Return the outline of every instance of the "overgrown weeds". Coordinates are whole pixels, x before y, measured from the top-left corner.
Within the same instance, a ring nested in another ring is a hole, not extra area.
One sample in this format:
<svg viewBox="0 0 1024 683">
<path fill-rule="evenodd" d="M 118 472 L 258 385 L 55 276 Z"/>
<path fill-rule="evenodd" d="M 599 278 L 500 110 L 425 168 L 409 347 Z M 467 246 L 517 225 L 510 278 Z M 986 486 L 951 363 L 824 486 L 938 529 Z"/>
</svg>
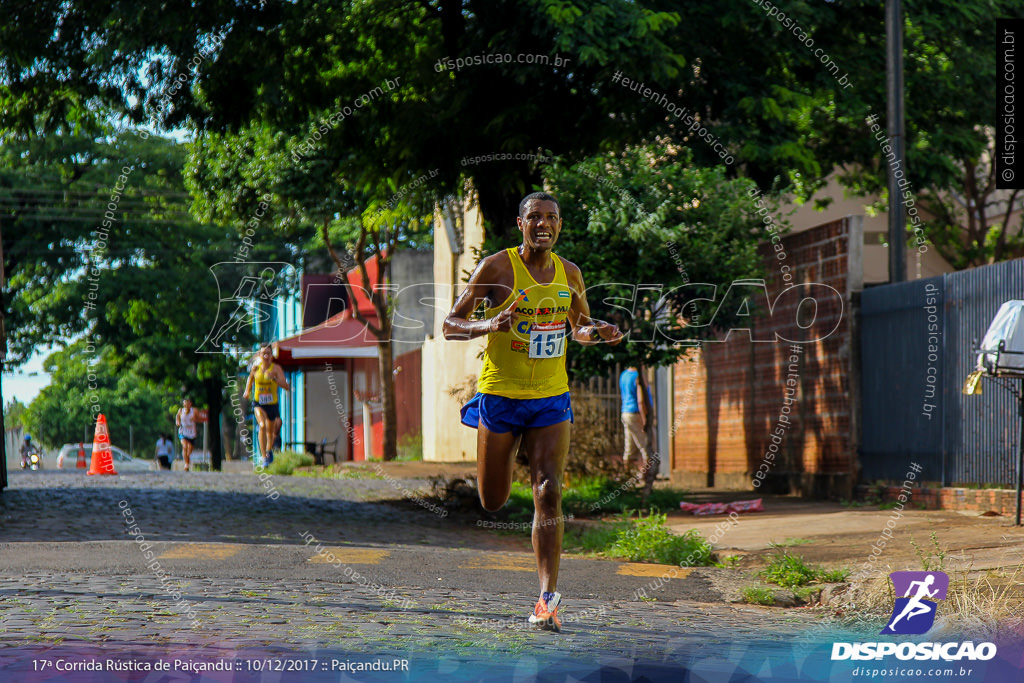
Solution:
<svg viewBox="0 0 1024 683">
<path fill-rule="evenodd" d="M 942 571 L 949 576 L 949 587 L 945 600 L 937 601 L 935 626 L 928 633 L 929 639 L 950 638 L 995 640 L 1002 638 L 1019 638 L 1024 632 L 1024 564 L 1018 556 L 1009 561 L 1013 570 L 989 570 L 983 573 L 972 571 L 971 567 L 952 569 L 947 566 L 948 551 L 939 541 L 937 533 L 933 532 L 930 537 L 931 547 L 920 547 L 912 538 L 910 543 L 914 547 L 923 571 Z M 844 621 L 848 625 L 873 629 L 880 628 L 890 616 L 896 597 L 891 581 L 887 573 L 856 582 L 844 596 L 843 603 L 834 605 L 849 615 Z"/>
<path fill-rule="evenodd" d="M 711 546 L 695 529 L 681 535 L 674 534 L 665 526 L 667 515 L 654 513 L 634 519 L 627 512 L 619 516 L 614 522 L 587 525 L 578 531 L 567 534 L 564 542 L 567 550 L 596 553 L 637 562 L 651 562 L 681 566 L 709 566 L 714 564 Z"/>
<path fill-rule="evenodd" d="M 825 570 L 808 565 L 801 556 L 792 554 L 778 546 L 774 546 L 778 552 L 765 569 L 758 574 L 765 580 L 785 588 L 794 588 L 818 582 L 836 583 L 845 581 L 849 574 L 849 569 Z"/>
<path fill-rule="evenodd" d="M 291 475 L 296 468 L 303 467 L 308 467 L 314 465 L 314 459 L 312 455 L 305 453 L 300 453 L 290 450 L 283 450 L 275 453 L 273 462 L 265 470 L 268 474 L 284 476 Z"/>
</svg>

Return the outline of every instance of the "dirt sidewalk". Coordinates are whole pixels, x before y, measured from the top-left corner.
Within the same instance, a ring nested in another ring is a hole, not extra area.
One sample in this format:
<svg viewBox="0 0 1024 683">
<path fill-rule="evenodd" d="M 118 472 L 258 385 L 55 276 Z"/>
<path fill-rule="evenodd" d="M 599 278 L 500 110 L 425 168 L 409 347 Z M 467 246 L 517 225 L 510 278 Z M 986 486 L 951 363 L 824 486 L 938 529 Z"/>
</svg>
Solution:
<svg viewBox="0 0 1024 683">
<path fill-rule="evenodd" d="M 922 558 L 936 564 L 944 552 L 944 567 L 955 570 L 980 571 L 992 569 L 1013 569 L 1024 566 L 1024 527 L 1015 527 L 1011 516 L 984 516 L 976 512 L 930 511 L 907 508 L 901 511 L 870 506 L 855 506 L 826 501 L 814 501 L 788 496 L 763 496 L 765 512 L 741 514 L 736 523 L 720 534 L 714 545 L 720 556 L 738 555 L 744 558 L 742 567 L 762 567 L 775 552 L 771 544 L 781 545 L 810 562 L 829 568 L 848 567 L 856 575 L 867 568 L 886 572 L 907 569 L 922 569 Z M 425 479 L 439 475 L 450 478 L 476 475 L 475 462 L 442 463 L 418 462 L 348 463 L 342 466 L 379 471 L 395 479 Z M 669 529 L 678 534 L 695 528 L 707 539 L 728 516 L 695 517 L 677 510 L 667 510 Z M 685 500 L 692 502 L 722 502 L 757 498 L 749 492 L 723 492 L 715 490 L 699 490 L 686 493 Z"/>
<path fill-rule="evenodd" d="M 944 554 L 944 567 L 956 570 L 979 571 L 1001 568 L 1011 570 L 1024 564 L 1024 528 L 1015 526 L 1013 518 L 1002 516 L 986 516 L 973 512 L 880 509 L 876 506 L 852 507 L 832 502 L 810 501 L 792 497 L 764 496 L 765 512 L 740 514 L 736 523 L 721 532 L 715 546 L 720 555 L 746 556 L 743 566 L 758 566 L 774 553 L 773 544 L 781 545 L 810 562 L 830 568 L 848 567 L 855 575 L 866 570 L 896 571 L 923 568 L 923 560 L 927 560 L 934 566 Z M 677 534 L 695 528 L 707 538 L 727 517 L 723 515 L 696 517 L 675 512 L 670 515 L 669 526 Z M 687 500 L 705 503 L 709 495 L 689 495 Z M 753 498 L 748 494 L 735 494 L 728 497 L 733 500 Z"/>
</svg>

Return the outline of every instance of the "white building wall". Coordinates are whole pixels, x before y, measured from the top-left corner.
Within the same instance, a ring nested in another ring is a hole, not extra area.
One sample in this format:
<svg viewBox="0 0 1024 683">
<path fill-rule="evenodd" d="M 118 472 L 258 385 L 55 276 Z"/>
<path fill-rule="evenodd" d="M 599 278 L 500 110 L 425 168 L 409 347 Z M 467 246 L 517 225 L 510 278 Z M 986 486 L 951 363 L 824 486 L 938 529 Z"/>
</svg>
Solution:
<svg viewBox="0 0 1024 683">
<path fill-rule="evenodd" d="M 457 240 L 462 242 L 453 249 L 441 212 L 435 213 L 434 248 L 434 308 L 433 331 L 427 337 L 422 348 L 422 421 L 424 461 L 476 461 L 476 430 L 460 424 L 461 403 L 449 394 L 452 389 L 476 378 L 481 366 L 485 337 L 468 342 L 443 340 L 442 324 L 457 296 L 465 286 L 465 271 L 471 271 L 476 265 L 472 250 L 481 246 L 484 238 L 483 221 L 478 209 L 465 201 L 456 228 Z"/>
</svg>

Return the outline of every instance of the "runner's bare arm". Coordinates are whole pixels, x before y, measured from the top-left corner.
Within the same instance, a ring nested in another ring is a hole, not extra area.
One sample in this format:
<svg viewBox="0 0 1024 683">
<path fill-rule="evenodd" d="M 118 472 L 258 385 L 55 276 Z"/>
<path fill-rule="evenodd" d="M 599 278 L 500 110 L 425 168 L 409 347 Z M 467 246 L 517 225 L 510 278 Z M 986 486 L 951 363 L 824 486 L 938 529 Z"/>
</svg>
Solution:
<svg viewBox="0 0 1024 683">
<path fill-rule="evenodd" d="M 585 346 L 606 342 L 612 345 L 618 344 L 624 337 L 616 325 L 591 318 L 589 306 L 586 297 L 585 288 L 581 272 L 577 266 L 563 259 L 567 280 L 573 295 L 569 315 L 569 322 L 572 326 L 572 339 Z"/>
<path fill-rule="evenodd" d="M 514 311 L 516 302 L 496 316 L 487 320 L 471 321 L 468 318 L 481 302 L 494 305 L 494 283 L 508 279 L 500 271 L 500 267 L 496 259 L 504 254 L 497 254 L 483 259 L 472 275 L 465 289 L 458 298 L 444 321 L 442 329 L 445 340 L 469 340 L 497 331 L 506 331 L 511 329 L 517 316 Z"/>
<path fill-rule="evenodd" d="M 248 400 L 251 394 L 252 385 L 253 385 L 255 369 L 251 370 L 247 379 L 246 385 L 242 395 L 244 399 Z"/>
<path fill-rule="evenodd" d="M 274 364 L 274 381 L 282 388 L 287 391 L 291 391 L 291 385 L 287 380 L 282 368 L 280 365 Z"/>
</svg>

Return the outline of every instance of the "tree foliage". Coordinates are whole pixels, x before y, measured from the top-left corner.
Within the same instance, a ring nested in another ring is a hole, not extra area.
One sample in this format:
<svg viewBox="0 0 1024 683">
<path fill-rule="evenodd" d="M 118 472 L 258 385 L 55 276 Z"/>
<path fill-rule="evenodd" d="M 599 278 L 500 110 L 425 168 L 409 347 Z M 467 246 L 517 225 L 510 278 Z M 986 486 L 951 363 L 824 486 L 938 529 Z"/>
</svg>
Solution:
<svg viewBox="0 0 1024 683">
<path fill-rule="evenodd" d="M 695 163 L 713 167 L 724 150 L 736 159 L 728 173 L 751 177 L 764 189 L 780 184 L 807 198 L 836 167 L 848 172 L 847 185 L 862 193 L 883 192 L 885 165 L 863 119 L 885 111 L 884 6 L 874 0 L 794 1 L 783 7 L 738 0 L 679 7 L 675 0 L 603 0 L 585 3 L 562 0 L 309 0 L 301 3 L 252 3 L 247 0 L 171 1 L 141 12 L 129 4 L 44 0 L 36 3 L 7 3 L 0 11 L 0 122 L 8 128 L 52 130 L 83 119 L 100 102 L 138 123 L 144 120 L 233 136 L 221 142 L 243 153 L 257 182 L 265 161 L 278 181 L 305 186 L 303 175 L 316 175 L 312 187 L 323 187 L 327 178 L 345 178 L 346 191 L 304 198 L 308 211 L 325 215 L 359 201 L 347 191 L 374 194 L 434 170 L 430 185 L 438 195 L 458 192 L 470 177 L 491 232 L 504 240 L 514 236 L 515 201 L 542 179 L 538 168 L 525 159 L 467 164 L 480 156 L 530 154 L 542 148 L 571 161 L 659 138 L 691 149 Z M 1024 8 L 1011 0 L 908 0 L 905 9 L 908 172 L 916 198 L 932 214 L 925 233 L 954 265 L 970 265 L 1018 254 L 1017 227 L 1006 230 L 1006 196 L 989 188 L 990 125 L 994 118 L 994 18 L 1024 16 Z M 303 144 L 304 163 L 286 163 Z M 251 199 L 244 191 L 228 200 L 244 204 Z M 623 77 L 642 86 L 626 89 Z"/>
<path fill-rule="evenodd" d="M 574 369 L 584 375 L 599 373 L 611 363 L 666 365 L 678 360 L 694 343 L 736 323 L 742 300 L 738 292 L 729 290 L 733 281 L 756 277 L 763 270 L 756 250 L 762 224 L 748 192 L 756 186 L 749 179 L 726 179 L 724 167 L 702 168 L 692 165 L 689 152 L 651 146 L 630 149 L 622 153 L 600 155 L 571 166 L 558 165 L 548 170 L 549 185 L 561 203 L 564 225 L 555 251 L 582 268 L 593 317 L 612 321 L 630 332 L 626 341 L 618 346 L 596 345 L 574 355 Z"/>
<path fill-rule="evenodd" d="M 221 296 L 210 266 L 231 259 L 239 243 L 230 229 L 194 222 L 188 212 L 190 202 L 181 177 L 185 151 L 175 142 L 154 136 L 69 134 L 10 139 L 0 155 L 0 195 L 7 218 L 3 235 L 5 267 L 9 277 L 10 312 L 7 327 L 15 359 L 24 358 L 34 347 L 44 344 L 63 346 L 78 338 L 88 343 L 112 368 L 154 382 L 178 394 L 191 393 L 216 416 L 222 408 L 224 381 L 237 373 L 238 361 L 228 355 L 197 352 L 216 320 Z M 245 348 L 254 342 L 250 331 L 241 328 L 230 341 Z M 219 432 L 214 429 L 213 453 L 218 454 Z"/>
<path fill-rule="evenodd" d="M 93 405 L 99 405 L 107 419 L 111 442 L 127 451 L 131 440 L 137 453 L 149 454 L 160 433 L 172 433 L 175 427 L 170 409 L 178 402 L 177 394 L 132 372 L 121 369 L 109 349 L 98 352 L 79 340 L 65 349 L 51 354 L 44 362 L 44 370 L 51 375 L 51 381 L 31 402 L 24 413 L 23 421 L 33 437 L 50 448 L 58 448 L 65 443 L 76 443 L 85 438 L 91 442 L 96 414 Z"/>
</svg>

